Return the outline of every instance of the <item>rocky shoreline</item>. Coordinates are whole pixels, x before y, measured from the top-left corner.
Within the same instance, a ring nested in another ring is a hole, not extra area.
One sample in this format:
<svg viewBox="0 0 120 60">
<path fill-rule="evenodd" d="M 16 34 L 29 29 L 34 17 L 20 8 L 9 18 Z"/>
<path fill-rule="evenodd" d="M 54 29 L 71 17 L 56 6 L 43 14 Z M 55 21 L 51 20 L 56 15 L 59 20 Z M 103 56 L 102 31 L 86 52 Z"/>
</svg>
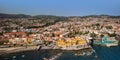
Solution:
<svg viewBox="0 0 120 60">
<path fill-rule="evenodd" d="M 67 49 L 56 48 L 46 47 L 41 47 L 41 48 L 38 46 L 31 46 L 27 47 L 16 47 L 4 48 L 0 48 L 0 57 L 8 55 L 14 53 L 24 52 L 29 51 L 39 51 L 39 49 L 44 50 L 59 50 L 57 49 L 64 51 L 77 51 L 79 50 L 77 49 L 71 49 L 73 50 L 69 49 L 71 50 Z M 83 47 L 82 49 L 78 49 L 81 50 L 86 50 L 87 48 L 86 48 L 84 49 Z M 92 51 L 92 48 L 88 48 L 88 49 L 91 49 Z"/>
</svg>

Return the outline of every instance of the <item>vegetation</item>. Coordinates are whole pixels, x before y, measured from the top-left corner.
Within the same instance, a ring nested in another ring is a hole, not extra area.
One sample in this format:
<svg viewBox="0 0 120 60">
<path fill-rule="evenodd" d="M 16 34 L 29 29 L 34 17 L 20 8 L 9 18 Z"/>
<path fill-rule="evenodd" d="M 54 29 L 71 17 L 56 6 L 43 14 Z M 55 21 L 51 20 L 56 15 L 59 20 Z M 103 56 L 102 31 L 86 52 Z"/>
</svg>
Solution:
<svg viewBox="0 0 120 60">
<path fill-rule="evenodd" d="M 0 45 L 4 45 L 2 44 L 7 43 L 10 41 L 6 40 L 2 40 L 4 41 L 0 41 Z"/>
<path fill-rule="evenodd" d="M 94 38 L 98 35 L 96 34 L 93 32 L 94 33 L 90 33 L 90 36 Z"/>
<path fill-rule="evenodd" d="M 30 18 L 31 16 L 30 15 L 18 14 L 6 14 L 0 13 L 0 18 Z"/>
<path fill-rule="evenodd" d="M 113 37 L 114 37 L 118 34 L 112 33 L 112 34 L 108 33 L 108 36 Z"/>
<path fill-rule="evenodd" d="M 112 29 L 114 27 L 110 26 L 106 26 L 106 29 Z"/>
<path fill-rule="evenodd" d="M 101 38 L 105 36 L 103 35 L 102 33 L 100 36 Z"/>
</svg>

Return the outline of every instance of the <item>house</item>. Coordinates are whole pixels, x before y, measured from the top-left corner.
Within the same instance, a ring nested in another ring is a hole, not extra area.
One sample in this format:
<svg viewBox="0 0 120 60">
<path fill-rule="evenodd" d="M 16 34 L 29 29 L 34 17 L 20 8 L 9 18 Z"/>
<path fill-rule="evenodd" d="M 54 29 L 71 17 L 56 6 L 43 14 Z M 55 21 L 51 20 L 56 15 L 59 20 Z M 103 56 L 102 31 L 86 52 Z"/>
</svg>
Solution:
<svg viewBox="0 0 120 60">
<path fill-rule="evenodd" d="M 5 37 L 8 39 L 9 43 L 14 44 L 23 44 L 27 43 L 27 34 L 24 32 L 11 32 L 9 33 L 5 33 L 4 36 Z"/>
</svg>

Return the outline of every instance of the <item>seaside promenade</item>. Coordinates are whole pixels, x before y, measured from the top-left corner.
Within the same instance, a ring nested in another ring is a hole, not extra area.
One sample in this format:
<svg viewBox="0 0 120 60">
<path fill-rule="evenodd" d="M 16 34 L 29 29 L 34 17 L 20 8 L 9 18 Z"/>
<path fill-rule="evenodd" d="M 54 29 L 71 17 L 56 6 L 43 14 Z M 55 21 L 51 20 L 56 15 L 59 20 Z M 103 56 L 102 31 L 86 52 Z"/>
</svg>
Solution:
<svg viewBox="0 0 120 60">
<path fill-rule="evenodd" d="M 24 51 L 36 50 L 37 48 L 38 50 L 37 46 L 32 46 L 28 47 L 27 48 L 25 47 L 14 47 L 4 48 L 0 48 L 0 55 L 12 53 Z"/>
<path fill-rule="evenodd" d="M 0 55 L 6 54 L 19 52 L 26 51 L 36 50 L 43 49 L 55 49 L 68 50 L 76 50 L 85 49 L 83 48 L 75 48 L 77 49 L 73 48 L 75 49 L 69 48 L 65 48 L 63 49 L 58 47 L 54 47 L 42 46 L 40 49 L 40 46 L 30 46 L 28 47 L 14 47 L 4 48 L 0 48 Z M 91 48 L 89 47 L 91 46 L 87 47 L 85 48 Z"/>
</svg>

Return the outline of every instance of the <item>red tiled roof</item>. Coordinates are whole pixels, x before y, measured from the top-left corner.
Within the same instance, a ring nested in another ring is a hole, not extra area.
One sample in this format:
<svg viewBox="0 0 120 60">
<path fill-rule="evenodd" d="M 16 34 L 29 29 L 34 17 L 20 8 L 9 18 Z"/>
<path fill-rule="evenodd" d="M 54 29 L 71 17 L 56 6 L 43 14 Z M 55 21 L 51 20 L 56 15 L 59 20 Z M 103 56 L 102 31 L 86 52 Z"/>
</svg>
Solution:
<svg viewBox="0 0 120 60">
<path fill-rule="evenodd" d="M 6 33 L 9 34 L 27 34 L 24 32 L 9 32 L 11 33 Z"/>
</svg>

